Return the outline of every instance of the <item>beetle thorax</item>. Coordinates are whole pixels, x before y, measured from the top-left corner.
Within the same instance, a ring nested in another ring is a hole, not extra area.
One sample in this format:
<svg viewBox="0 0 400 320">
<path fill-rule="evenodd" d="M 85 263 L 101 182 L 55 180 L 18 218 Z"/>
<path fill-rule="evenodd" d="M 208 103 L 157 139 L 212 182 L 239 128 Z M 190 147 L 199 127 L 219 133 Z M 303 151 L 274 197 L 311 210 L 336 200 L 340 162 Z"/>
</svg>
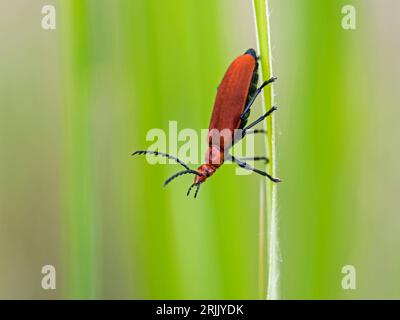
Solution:
<svg viewBox="0 0 400 320">
<path fill-rule="evenodd" d="M 224 160 L 224 153 L 216 146 L 212 145 L 207 149 L 205 157 L 205 163 L 209 165 L 213 166 L 217 168 L 221 166 L 223 164 Z"/>
<path fill-rule="evenodd" d="M 212 175 L 213 175 L 216 170 L 223 164 L 224 160 L 224 153 L 216 146 L 211 145 L 207 150 L 205 157 L 206 162 L 197 169 L 197 171 L 201 174 L 197 176 L 196 175 L 194 183 L 196 184 L 196 185 L 203 182 Z"/>
</svg>

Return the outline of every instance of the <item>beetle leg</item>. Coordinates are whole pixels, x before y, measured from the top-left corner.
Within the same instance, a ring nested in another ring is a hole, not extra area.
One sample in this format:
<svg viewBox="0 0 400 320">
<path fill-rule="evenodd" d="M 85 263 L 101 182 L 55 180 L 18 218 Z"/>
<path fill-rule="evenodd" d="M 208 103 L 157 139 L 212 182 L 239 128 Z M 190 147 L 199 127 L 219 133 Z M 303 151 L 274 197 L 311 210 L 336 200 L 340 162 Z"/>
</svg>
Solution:
<svg viewBox="0 0 400 320">
<path fill-rule="evenodd" d="M 241 140 L 246 136 L 244 135 L 252 134 L 256 134 L 260 133 L 267 134 L 267 131 L 262 129 L 258 129 L 245 131 L 245 129 L 241 129 L 241 131 L 235 136 L 233 144 L 235 144 Z"/>
<path fill-rule="evenodd" d="M 253 127 L 262 121 L 273 112 L 278 108 L 274 106 L 269 110 L 264 114 L 264 115 L 260 117 L 252 123 L 245 128 L 243 130 L 243 137 L 247 134 L 247 130 Z"/>
<path fill-rule="evenodd" d="M 243 161 L 264 161 L 265 164 L 269 163 L 269 159 L 267 157 L 261 156 L 256 156 L 254 157 L 247 157 L 241 158 L 238 160 Z"/>
<path fill-rule="evenodd" d="M 245 117 L 244 117 L 245 115 L 249 110 L 255 101 L 255 100 L 265 86 L 277 80 L 277 78 L 276 77 L 272 77 L 266 81 L 255 91 L 254 95 L 250 101 L 248 103 L 245 108 L 240 117 L 243 121 Z"/>
<path fill-rule="evenodd" d="M 245 131 L 243 128 L 240 133 L 235 136 L 233 144 L 235 144 L 241 140 L 246 136 L 244 135 L 252 134 L 256 134 L 260 133 L 267 134 L 267 131 L 262 129 L 258 129 Z"/>
<path fill-rule="evenodd" d="M 245 133 L 248 134 L 256 134 L 260 133 L 267 134 L 267 131 L 263 129 L 256 129 L 254 130 L 250 130 Z"/>
<path fill-rule="evenodd" d="M 230 160 L 231 160 L 240 166 L 240 167 L 245 169 L 251 171 L 255 172 L 263 176 L 264 176 L 268 177 L 271 181 L 275 182 L 279 182 L 283 181 L 277 178 L 274 178 L 266 172 L 262 171 L 252 167 L 245 162 L 242 161 L 238 159 L 233 156 L 230 156 Z"/>
</svg>

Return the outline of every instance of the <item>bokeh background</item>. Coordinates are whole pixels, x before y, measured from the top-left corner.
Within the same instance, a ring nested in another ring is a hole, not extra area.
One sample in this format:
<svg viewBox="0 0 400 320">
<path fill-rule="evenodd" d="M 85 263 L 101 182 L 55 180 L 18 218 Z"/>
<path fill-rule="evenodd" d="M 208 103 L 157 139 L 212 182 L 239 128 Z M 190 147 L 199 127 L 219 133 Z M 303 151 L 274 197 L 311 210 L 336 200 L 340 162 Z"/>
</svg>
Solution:
<svg viewBox="0 0 400 320">
<path fill-rule="evenodd" d="M 0 298 L 70 299 L 229 298 L 260 299 L 258 265 L 260 176 L 236 176 L 234 165 L 225 165 L 201 190 L 198 199 L 186 198 L 185 191 L 192 178 L 182 178 L 166 189 L 161 188 L 163 180 L 179 168 L 175 165 L 151 166 L 145 160 L 129 157 L 133 150 L 147 148 L 146 133 L 151 128 L 168 129 L 168 121 L 177 119 L 179 128 L 207 128 L 218 83 L 231 60 L 256 43 L 251 0 L 179 0 L 169 1 L 147 0 L 1 0 L 0 8 Z M 285 180 L 278 188 L 281 248 L 281 295 L 287 299 L 321 299 L 400 298 L 400 168 L 399 159 L 400 75 L 399 0 L 270 0 L 274 73 L 280 77 L 276 84 L 278 176 Z M 47 32 L 41 28 L 42 5 L 53 4 L 57 11 L 57 30 Z M 341 288 L 341 268 L 349 263 L 357 269 L 357 290 L 346 291 Z M 347 4 L 355 5 L 357 12 L 357 30 L 343 30 L 341 26 L 341 8 Z M 55 265 L 57 272 L 57 290 L 41 289 L 41 267 L 47 264 Z M 252 112 L 254 118 L 261 109 L 259 103 Z"/>
</svg>

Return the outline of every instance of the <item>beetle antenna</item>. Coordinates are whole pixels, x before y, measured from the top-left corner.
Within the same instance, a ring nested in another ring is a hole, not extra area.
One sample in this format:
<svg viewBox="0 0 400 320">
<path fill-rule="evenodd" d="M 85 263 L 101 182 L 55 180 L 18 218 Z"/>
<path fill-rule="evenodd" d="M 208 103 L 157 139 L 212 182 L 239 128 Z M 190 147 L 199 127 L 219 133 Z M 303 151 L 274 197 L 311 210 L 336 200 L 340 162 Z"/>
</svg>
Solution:
<svg viewBox="0 0 400 320">
<path fill-rule="evenodd" d="M 163 185 L 164 187 L 168 185 L 171 181 L 180 176 L 186 174 L 193 174 L 201 176 L 203 176 L 202 174 L 194 170 L 189 169 L 187 170 L 181 171 L 173 175 L 165 181 Z"/>
<path fill-rule="evenodd" d="M 176 157 L 173 156 L 166 153 L 164 153 L 156 151 L 143 150 L 139 150 L 137 151 L 136 151 L 131 154 L 132 156 L 137 155 L 148 154 L 152 154 L 158 156 L 167 157 L 165 158 L 171 159 L 175 161 L 184 167 L 185 169 L 190 170 L 190 168 L 182 161 Z"/>
</svg>

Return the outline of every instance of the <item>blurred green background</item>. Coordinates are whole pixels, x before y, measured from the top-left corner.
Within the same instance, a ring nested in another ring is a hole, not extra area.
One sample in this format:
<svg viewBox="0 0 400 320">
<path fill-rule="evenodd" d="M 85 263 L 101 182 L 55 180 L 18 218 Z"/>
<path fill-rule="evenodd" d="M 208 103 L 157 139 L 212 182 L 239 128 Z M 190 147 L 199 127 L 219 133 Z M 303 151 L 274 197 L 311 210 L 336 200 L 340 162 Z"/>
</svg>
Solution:
<svg viewBox="0 0 400 320">
<path fill-rule="evenodd" d="M 1 0 L 0 5 L 0 140 L 0 298 L 132 298 L 137 299 L 260 298 L 258 264 L 260 176 L 236 176 L 234 165 L 226 165 L 202 188 L 196 200 L 184 196 L 191 177 L 182 178 L 165 190 L 161 182 L 179 168 L 175 165 L 151 166 L 142 158 L 129 157 L 133 150 L 147 148 L 146 133 L 151 128 L 168 129 L 168 120 L 178 120 L 178 127 L 199 130 L 208 126 L 217 86 L 231 60 L 250 47 L 256 47 L 251 0 L 178 0 L 168 1 L 146 0 Z M 278 174 L 285 181 L 278 187 L 281 247 L 281 294 L 286 299 L 319 299 L 400 298 L 400 217 L 399 213 L 400 153 L 396 140 L 400 135 L 399 116 L 400 40 L 398 36 L 400 3 L 396 0 L 301 0 L 270 0 L 274 72 L 280 79 L 276 82 Z M 41 29 L 42 5 L 53 4 L 57 11 L 57 30 L 48 31 Z M 57 272 L 57 290 L 41 289 L 41 267 L 47 264 L 55 265 Z M 357 269 L 357 290 L 341 289 L 341 268 L 349 263 Z M 357 30 L 343 30 L 341 8 L 347 4 L 354 5 L 357 11 Z M 261 112 L 258 104 L 253 110 L 253 118 Z"/>
</svg>

